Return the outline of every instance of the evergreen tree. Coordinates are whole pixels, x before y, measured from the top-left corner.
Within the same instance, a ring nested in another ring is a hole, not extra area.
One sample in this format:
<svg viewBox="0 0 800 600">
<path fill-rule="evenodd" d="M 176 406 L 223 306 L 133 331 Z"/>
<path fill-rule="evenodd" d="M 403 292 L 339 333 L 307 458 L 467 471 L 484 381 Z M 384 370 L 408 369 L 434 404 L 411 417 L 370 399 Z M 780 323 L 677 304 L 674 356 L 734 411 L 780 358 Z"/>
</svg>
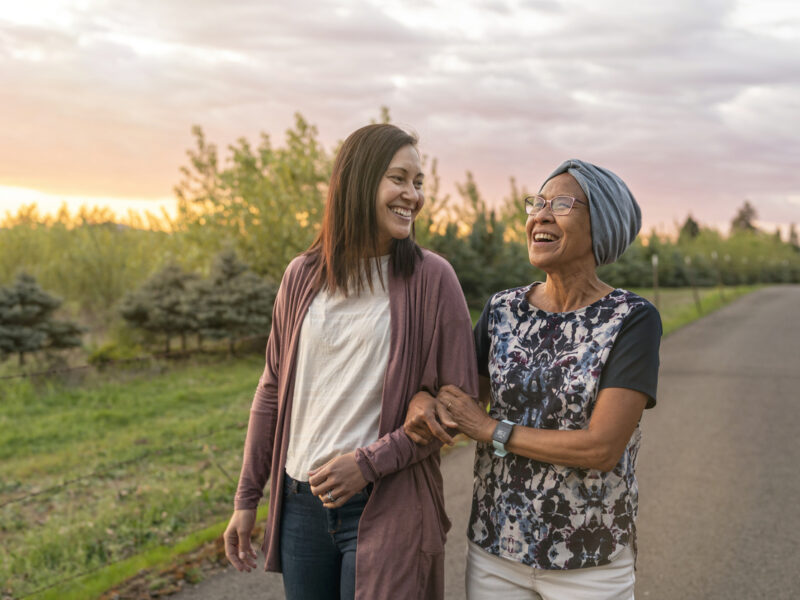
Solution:
<svg viewBox="0 0 800 600">
<path fill-rule="evenodd" d="M 757 213 L 754 207 L 750 203 L 749 201 L 745 201 L 741 208 L 739 209 L 732 222 L 731 225 L 732 232 L 756 232 L 757 230 L 754 222 L 757 218 Z"/>
<path fill-rule="evenodd" d="M 199 334 L 214 339 L 227 339 L 229 343 L 229 351 L 233 353 L 235 341 L 243 337 L 262 334 L 267 336 L 270 326 L 273 303 L 277 290 L 276 286 L 263 280 L 237 258 L 235 251 L 229 249 L 221 252 L 216 258 L 208 279 L 197 283 L 193 288 L 192 305 L 196 317 Z"/>
<path fill-rule="evenodd" d="M 61 301 L 42 290 L 33 276 L 23 273 L 18 275 L 15 281 L 11 286 L 0 288 L 0 356 L 17 353 L 20 366 L 25 364 L 26 353 L 49 349 L 60 349 L 80 346 L 83 328 L 72 322 L 57 321 L 52 318 L 53 313 L 61 305 Z"/>
<path fill-rule="evenodd" d="M 681 227 L 679 234 L 679 240 L 689 239 L 693 239 L 697 237 L 700 233 L 700 228 L 699 224 L 695 221 L 691 215 L 688 215 L 686 220 Z"/>
<path fill-rule="evenodd" d="M 120 308 L 120 313 L 127 322 L 134 327 L 165 336 L 165 352 L 169 353 L 171 337 L 178 334 L 181 338 L 182 350 L 186 349 L 186 334 L 197 330 L 197 323 L 190 304 L 190 286 L 197 278 L 197 274 L 185 272 L 178 264 L 170 263 L 151 277 L 137 290 L 125 296 Z"/>
<path fill-rule="evenodd" d="M 800 249 L 800 243 L 798 240 L 798 234 L 796 229 L 795 222 L 790 224 L 789 232 L 788 243 L 796 249 Z"/>
</svg>

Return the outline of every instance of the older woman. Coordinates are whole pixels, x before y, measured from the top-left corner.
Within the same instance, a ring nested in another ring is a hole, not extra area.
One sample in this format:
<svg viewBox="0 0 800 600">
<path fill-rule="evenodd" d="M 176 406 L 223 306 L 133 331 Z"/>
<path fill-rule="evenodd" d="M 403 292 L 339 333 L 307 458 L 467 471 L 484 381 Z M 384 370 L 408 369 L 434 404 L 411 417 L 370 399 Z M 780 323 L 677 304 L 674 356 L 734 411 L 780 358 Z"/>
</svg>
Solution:
<svg viewBox="0 0 800 600">
<path fill-rule="evenodd" d="M 635 468 L 641 436 L 639 422 L 644 409 L 655 406 L 661 324 L 657 310 L 646 300 L 630 292 L 607 285 L 598 278 L 595 267 L 615 261 L 638 234 L 641 210 L 625 184 L 613 172 L 576 159 L 561 164 L 547 179 L 537 195 L 526 198 L 529 262 L 546 272 L 546 281 L 497 293 L 488 301 L 474 330 L 481 385 L 481 406 L 456 387 L 445 386 L 435 398 L 419 393 L 409 409 L 405 430 L 417 443 L 424 443 L 433 436 L 448 440 L 441 426 L 455 427 L 477 441 L 473 503 L 468 533 L 467 597 L 476 598 L 611 599 L 633 598 L 638 493 Z"/>
</svg>

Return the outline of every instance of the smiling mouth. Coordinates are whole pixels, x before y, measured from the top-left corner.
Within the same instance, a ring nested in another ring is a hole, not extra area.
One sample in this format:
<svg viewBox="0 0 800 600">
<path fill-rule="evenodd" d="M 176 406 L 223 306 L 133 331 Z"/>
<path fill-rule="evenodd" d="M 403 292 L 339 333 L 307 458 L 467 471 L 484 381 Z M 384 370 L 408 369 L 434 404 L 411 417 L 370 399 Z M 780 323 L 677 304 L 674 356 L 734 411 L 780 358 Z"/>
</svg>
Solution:
<svg viewBox="0 0 800 600">
<path fill-rule="evenodd" d="M 397 215 L 406 219 L 410 219 L 412 216 L 412 210 L 410 209 L 395 207 L 390 207 L 391 212 Z"/>
<path fill-rule="evenodd" d="M 536 242 L 543 243 L 554 242 L 558 240 L 558 237 L 548 233 L 536 233 L 533 237 L 533 241 Z"/>
</svg>

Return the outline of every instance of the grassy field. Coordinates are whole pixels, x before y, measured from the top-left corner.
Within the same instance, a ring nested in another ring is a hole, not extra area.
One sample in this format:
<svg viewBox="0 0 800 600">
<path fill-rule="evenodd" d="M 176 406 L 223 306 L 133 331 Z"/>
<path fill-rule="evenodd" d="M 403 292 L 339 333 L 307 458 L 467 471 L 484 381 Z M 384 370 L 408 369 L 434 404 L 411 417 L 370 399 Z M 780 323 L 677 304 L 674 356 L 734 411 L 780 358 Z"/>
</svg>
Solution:
<svg viewBox="0 0 800 600">
<path fill-rule="evenodd" d="M 145 567 L 161 564 L 198 544 L 218 536 L 230 514 L 252 394 L 263 365 L 260 355 L 212 364 L 198 362 L 151 366 L 149 371 L 90 377 L 79 385 L 14 379 L 0 382 L 0 580 L 2 597 L 60 598 L 94 597 Z M 663 289 L 658 300 L 666 334 L 698 317 L 691 290 Z M 723 299 L 715 288 L 700 291 L 703 314 L 755 288 L 725 288 Z M 652 290 L 635 290 L 652 301 Z"/>
<path fill-rule="evenodd" d="M 192 532 L 200 531 L 230 513 L 251 399 L 264 362 L 259 356 L 216 364 L 173 365 L 165 374 L 157 371 L 115 377 L 116 381 L 85 382 L 81 387 L 12 380 L 0 383 L 0 580 L 4 596 L 22 597 L 51 584 L 162 546 L 171 546 Z"/>
</svg>

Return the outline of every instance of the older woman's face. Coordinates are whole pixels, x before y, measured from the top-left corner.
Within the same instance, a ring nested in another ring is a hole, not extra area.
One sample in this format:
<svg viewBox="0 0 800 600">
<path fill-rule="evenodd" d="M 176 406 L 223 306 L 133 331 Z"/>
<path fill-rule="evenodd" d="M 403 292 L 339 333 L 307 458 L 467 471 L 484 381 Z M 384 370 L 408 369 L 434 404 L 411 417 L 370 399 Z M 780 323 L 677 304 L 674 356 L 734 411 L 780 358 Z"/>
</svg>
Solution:
<svg viewBox="0 0 800 600">
<path fill-rule="evenodd" d="M 594 261 L 592 247 L 590 218 L 588 201 L 579 184 L 571 175 L 564 173 L 549 180 L 539 194 L 548 200 L 560 195 L 572 196 L 585 203 L 575 202 L 569 214 L 562 216 L 553 216 L 549 204 L 536 214 L 528 216 L 526 226 L 529 259 L 531 264 L 547 272 L 564 268 L 572 264 L 589 260 Z"/>
</svg>

